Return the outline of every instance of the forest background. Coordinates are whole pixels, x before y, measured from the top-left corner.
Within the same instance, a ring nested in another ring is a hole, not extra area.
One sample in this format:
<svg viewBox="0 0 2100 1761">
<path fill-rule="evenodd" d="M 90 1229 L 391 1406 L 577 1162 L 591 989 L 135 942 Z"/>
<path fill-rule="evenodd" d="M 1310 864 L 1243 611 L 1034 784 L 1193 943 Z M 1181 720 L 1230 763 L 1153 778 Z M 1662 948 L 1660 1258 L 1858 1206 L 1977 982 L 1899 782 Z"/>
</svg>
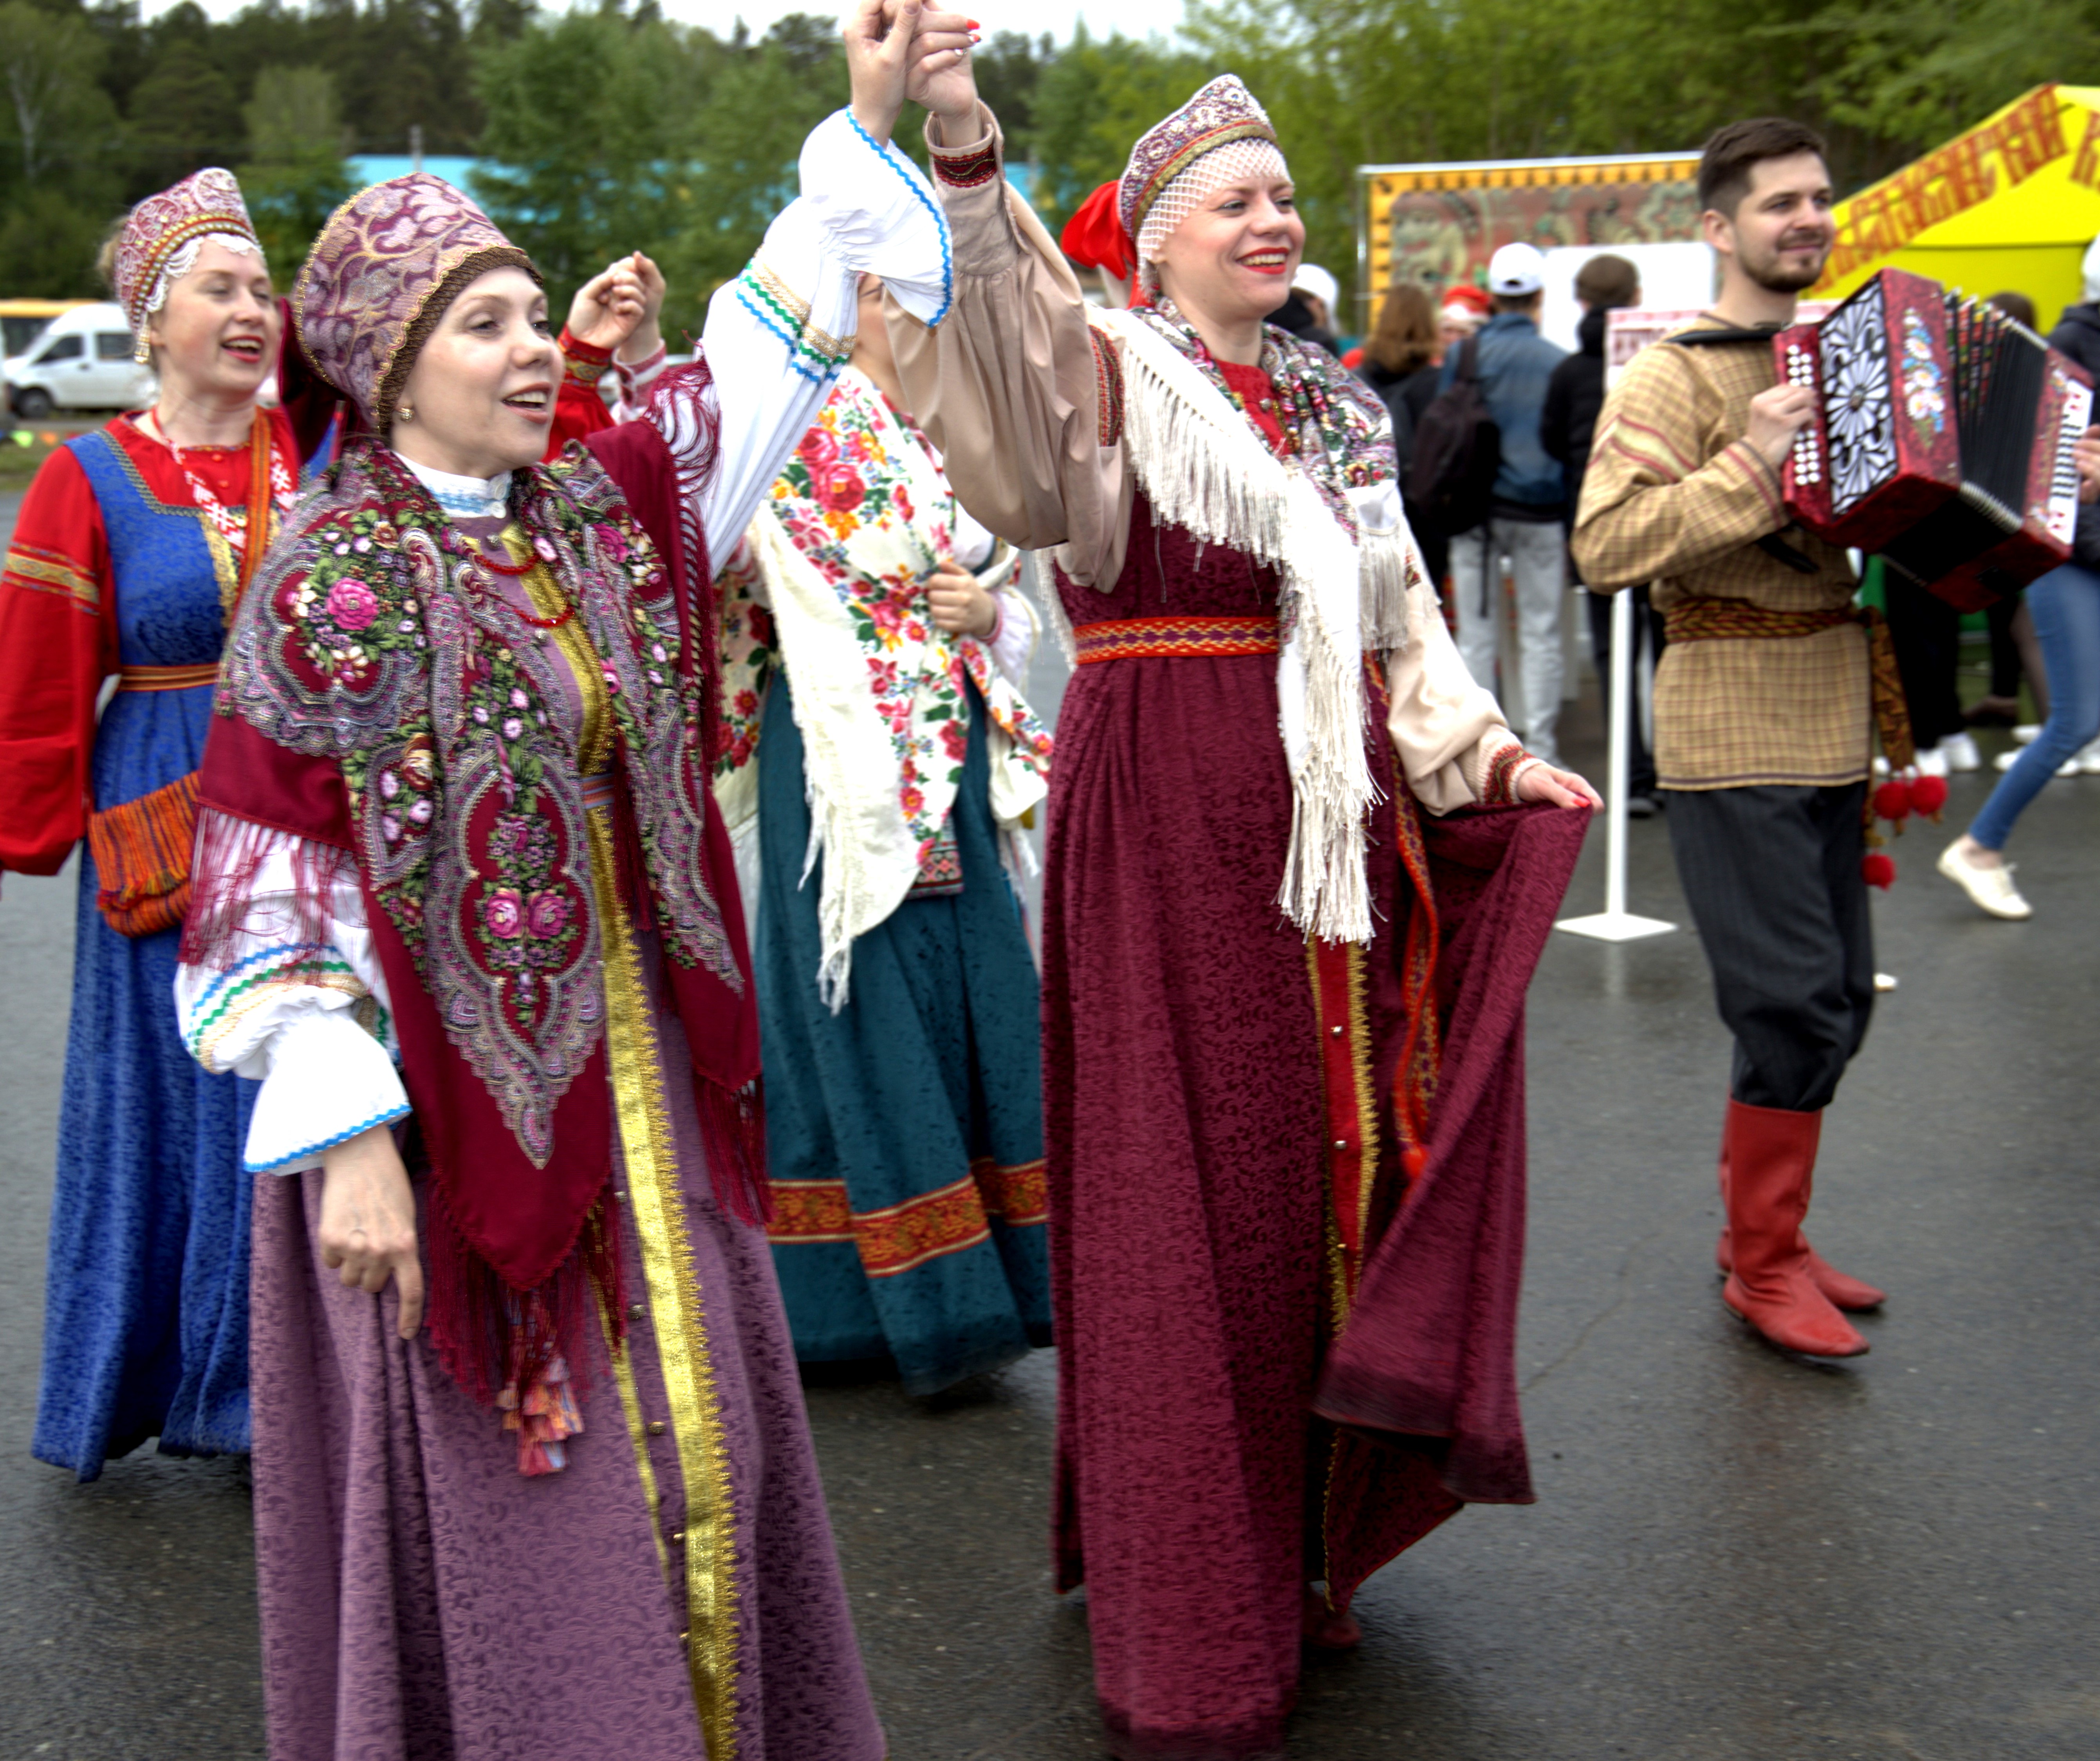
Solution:
<svg viewBox="0 0 2100 1761">
<path fill-rule="evenodd" d="M 348 155 L 405 153 L 415 129 L 427 154 L 476 154 L 489 161 L 475 192 L 545 272 L 558 314 L 575 285 L 623 251 L 642 248 L 664 264 L 673 284 L 666 329 L 697 333 L 710 291 L 739 269 L 793 186 L 795 156 L 807 129 L 845 99 L 844 60 L 830 17 L 790 15 L 758 38 L 666 20 L 653 0 L 605 0 L 555 13 L 523 0 L 261 0 L 220 23 L 186 2 L 144 22 L 134 0 L 0 0 L 0 295 L 97 295 L 95 250 L 126 205 L 206 164 L 236 169 L 283 287 L 332 207 L 351 193 Z M 1034 165 L 1035 201 L 1054 230 L 1096 184 L 1119 173 L 1133 138 L 1217 71 L 1238 71 L 1269 108 L 1290 159 L 1309 227 L 1308 253 L 1349 284 L 1354 267 L 1353 169 L 1364 162 L 1683 149 L 1734 117 L 1792 113 L 1826 131 L 1841 191 L 1878 178 L 2034 85 L 2100 75 L 2100 0 L 1190 0 L 1178 40 L 1076 36 L 1066 43 L 992 28 L 977 61 L 981 88 L 1004 124 L 1009 161 Z M 919 151 L 915 117 L 899 138 Z"/>
</svg>

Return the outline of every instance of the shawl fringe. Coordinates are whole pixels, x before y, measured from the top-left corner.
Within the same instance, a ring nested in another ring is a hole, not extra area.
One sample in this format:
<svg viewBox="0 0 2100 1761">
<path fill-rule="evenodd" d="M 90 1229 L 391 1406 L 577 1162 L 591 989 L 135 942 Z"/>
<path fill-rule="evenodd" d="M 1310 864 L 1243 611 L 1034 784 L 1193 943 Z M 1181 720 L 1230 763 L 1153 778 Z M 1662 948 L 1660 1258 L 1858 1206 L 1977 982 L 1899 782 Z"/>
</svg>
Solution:
<svg viewBox="0 0 2100 1761">
<path fill-rule="evenodd" d="M 716 1198 L 724 1210 L 748 1226 L 761 1228 L 772 1221 L 772 1191 L 768 1173 L 762 1079 L 757 1079 L 735 1091 L 695 1073 L 694 1081 L 697 1119 Z"/>
<path fill-rule="evenodd" d="M 1332 941 L 1363 941 L 1373 934 L 1365 862 L 1364 817 L 1378 797 L 1364 753 L 1363 600 L 1374 586 L 1382 605 L 1396 570 L 1389 542 L 1370 557 L 1326 508 L 1302 469 L 1271 455 L 1242 416 L 1142 319 L 1110 311 L 1089 316 L 1120 341 L 1126 397 L 1123 438 L 1134 473 L 1159 516 L 1206 540 L 1244 551 L 1285 577 L 1284 643 L 1278 670 L 1280 718 L 1294 786 L 1292 834 L 1277 904 L 1304 931 Z M 1405 548 L 1396 577 L 1405 590 Z"/>
<path fill-rule="evenodd" d="M 333 923 L 366 927 L 366 914 L 355 859 L 351 851 L 274 828 L 206 805 L 199 810 L 189 904 L 178 957 L 182 963 L 217 971 L 229 971 L 258 943 L 283 940 L 288 927 L 293 942 L 318 950 L 330 944 Z M 254 900 L 254 883 L 267 857 L 280 848 L 289 852 L 293 890 L 260 902 Z"/>
</svg>

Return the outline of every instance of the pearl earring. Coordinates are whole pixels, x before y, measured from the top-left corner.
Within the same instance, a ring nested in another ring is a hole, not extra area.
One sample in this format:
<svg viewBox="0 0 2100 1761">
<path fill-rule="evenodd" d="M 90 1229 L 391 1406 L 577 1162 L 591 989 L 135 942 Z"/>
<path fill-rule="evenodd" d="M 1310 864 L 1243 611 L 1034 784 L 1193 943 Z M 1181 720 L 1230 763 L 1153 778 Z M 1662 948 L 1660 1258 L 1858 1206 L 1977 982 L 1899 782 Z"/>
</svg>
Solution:
<svg viewBox="0 0 2100 1761">
<path fill-rule="evenodd" d="M 412 407 L 404 403 L 397 408 L 397 420 L 405 423 L 411 422 L 415 419 Z"/>
</svg>

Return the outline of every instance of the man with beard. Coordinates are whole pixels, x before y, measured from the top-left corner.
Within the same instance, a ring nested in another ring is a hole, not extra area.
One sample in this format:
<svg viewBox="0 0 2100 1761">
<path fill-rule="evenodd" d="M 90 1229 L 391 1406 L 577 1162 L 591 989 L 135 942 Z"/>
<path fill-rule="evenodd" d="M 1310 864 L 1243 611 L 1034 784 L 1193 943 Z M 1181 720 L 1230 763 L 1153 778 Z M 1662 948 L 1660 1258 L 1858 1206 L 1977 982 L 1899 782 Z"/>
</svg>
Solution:
<svg viewBox="0 0 2100 1761">
<path fill-rule="evenodd" d="M 1803 1236 L 1823 1111 L 1864 1037 L 1873 998 L 1870 924 L 1863 871 L 1863 811 L 1869 762 L 1870 671 L 1868 635 L 1851 609 L 1856 580 L 1844 552 L 1793 526 L 1783 501 L 1780 469 L 1815 404 L 1811 390 L 1776 383 L 1771 333 L 1793 320 L 1798 294 L 1817 281 L 1835 239 L 1821 139 L 1799 123 L 1767 117 L 1724 126 L 1706 143 L 1698 176 L 1704 233 L 1722 265 L 1722 291 L 1710 313 L 1632 362 L 1602 409 L 1577 512 L 1573 551 L 1586 583 L 1604 592 L 1651 583 L 1668 640 L 1654 683 L 1655 759 L 1683 887 L 1713 970 L 1718 1010 L 1736 1041 L 1718 1171 L 1727 1221 L 1718 1248 L 1727 1305 L 1773 1344 L 1820 1358 L 1859 1355 L 1868 1345 L 1839 1310 L 1873 1308 L 1882 1293 L 1833 1270 Z"/>
</svg>

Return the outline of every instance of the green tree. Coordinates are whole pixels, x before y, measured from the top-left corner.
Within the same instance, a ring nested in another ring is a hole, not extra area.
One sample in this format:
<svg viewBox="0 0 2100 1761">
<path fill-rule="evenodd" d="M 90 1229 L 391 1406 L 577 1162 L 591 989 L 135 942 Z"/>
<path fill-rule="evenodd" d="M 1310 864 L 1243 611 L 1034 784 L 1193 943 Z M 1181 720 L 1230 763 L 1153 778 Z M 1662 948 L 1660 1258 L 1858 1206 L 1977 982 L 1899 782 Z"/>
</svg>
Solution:
<svg viewBox="0 0 2100 1761">
<path fill-rule="evenodd" d="M 315 67 L 267 67 L 257 77 L 253 96 L 243 111 L 250 155 L 238 173 L 253 220 L 281 286 L 287 284 L 332 211 L 355 192 L 344 159 L 348 142 L 332 73 Z"/>
<path fill-rule="evenodd" d="M 642 249 L 662 259 L 678 228 L 678 214 L 692 182 L 677 119 L 690 114 L 703 90 L 712 37 L 657 21 L 636 22 L 614 11 L 575 11 L 535 24 L 514 39 L 483 48 L 474 57 L 474 85 L 487 116 L 481 147 L 498 165 L 476 176 L 475 192 L 507 232 L 532 254 L 546 279 L 558 320 L 575 288 L 620 253 Z"/>
<path fill-rule="evenodd" d="M 1068 46 L 1040 73 L 1034 90 L 1031 147 L 1039 173 L 1035 201 L 1054 231 L 1101 183 L 1121 175 L 1136 138 L 1226 67 L 1203 53 L 1116 35 L 1096 41 L 1082 25 Z"/>
<path fill-rule="evenodd" d="M 696 333 L 707 299 L 716 287 L 741 271 L 773 218 L 796 194 L 799 152 L 810 130 L 841 104 L 848 90 L 842 44 L 827 21 L 791 15 L 756 45 L 732 46 L 724 53 L 681 147 L 688 171 L 679 185 L 679 225 L 667 269 L 677 281 L 685 326 Z M 908 145 L 909 127 L 899 127 L 899 145 Z"/>
<path fill-rule="evenodd" d="M 206 165 L 228 165 L 240 156 L 243 135 L 236 95 L 229 80 L 213 64 L 206 47 L 192 37 L 181 35 L 172 39 L 132 95 L 129 130 L 140 176 L 148 189 L 161 188 Z"/>
<path fill-rule="evenodd" d="M 121 188 L 115 107 L 98 82 L 106 51 L 94 29 L 81 18 L 11 0 L 0 6 L 0 266 L 6 293 L 19 296 L 86 297 L 100 292 L 95 266 L 96 251 L 118 203 Z"/>
</svg>

